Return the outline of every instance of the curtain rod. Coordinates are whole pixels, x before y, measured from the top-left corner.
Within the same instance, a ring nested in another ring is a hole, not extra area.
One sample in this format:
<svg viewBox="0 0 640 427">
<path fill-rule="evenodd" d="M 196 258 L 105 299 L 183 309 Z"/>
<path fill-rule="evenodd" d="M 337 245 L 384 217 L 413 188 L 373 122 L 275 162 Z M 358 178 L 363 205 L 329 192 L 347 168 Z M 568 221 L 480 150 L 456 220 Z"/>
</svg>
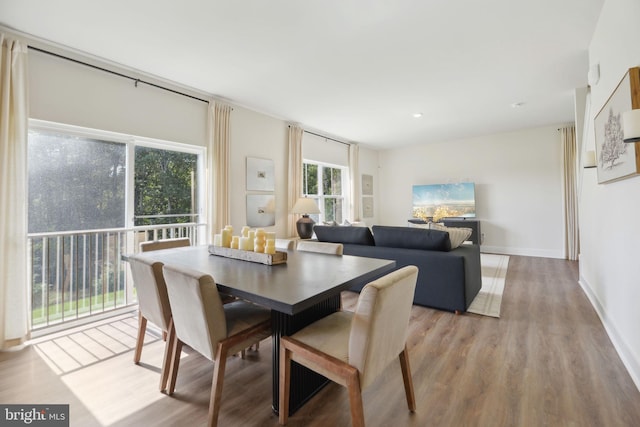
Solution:
<svg viewBox="0 0 640 427">
<path fill-rule="evenodd" d="M 336 142 L 349 146 L 352 145 L 352 144 L 337 140 L 329 137 L 312 132 L 307 130 L 303 130 L 303 132 L 307 133 L 323 138 Z"/>
<path fill-rule="evenodd" d="M 176 94 L 183 96 L 206 103 L 210 103 L 208 100 L 200 98 L 175 90 L 159 85 L 137 78 L 133 77 L 111 70 L 91 64 L 49 51 L 29 45 L 28 48 L 36 51 L 73 62 L 82 65 L 105 72 L 124 78 L 134 81 L 136 86 L 141 83 Z"/>
</svg>

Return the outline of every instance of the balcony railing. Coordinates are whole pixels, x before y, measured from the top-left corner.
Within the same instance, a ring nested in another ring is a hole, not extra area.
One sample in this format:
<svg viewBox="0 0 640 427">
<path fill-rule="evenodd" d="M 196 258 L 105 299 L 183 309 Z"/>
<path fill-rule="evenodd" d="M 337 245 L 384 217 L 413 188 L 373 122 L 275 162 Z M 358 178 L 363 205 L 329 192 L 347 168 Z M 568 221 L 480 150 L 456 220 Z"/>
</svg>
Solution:
<svg viewBox="0 0 640 427">
<path fill-rule="evenodd" d="M 114 229 L 52 233 L 34 233 L 28 235 L 30 259 L 29 281 L 30 285 L 32 330 L 58 325 L 137 304 L 136 293 L 126 265 L 121 259 L 121 255 L 138 252 L 139 242 L 151 240 L 184 237 L 189 237 L 193 246 L 204 240 L 205 224 L 183 223 L 136 227 L 132 229 Z"/>
</svg>

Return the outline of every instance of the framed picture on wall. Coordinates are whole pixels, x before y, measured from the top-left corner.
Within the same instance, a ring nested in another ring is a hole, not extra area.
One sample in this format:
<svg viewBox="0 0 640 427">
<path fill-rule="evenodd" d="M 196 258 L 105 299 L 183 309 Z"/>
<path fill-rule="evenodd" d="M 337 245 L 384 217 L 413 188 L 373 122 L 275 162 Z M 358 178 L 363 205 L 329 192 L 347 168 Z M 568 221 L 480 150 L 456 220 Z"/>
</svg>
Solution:
<svg viewBox="0 0 640 427">
<path fill-rule="evenodd" d="M 362 195 L 373 195 L 373 176 L 371 175 L 363 174 L 362 177 Z"/>
<path fill-rule="evenodd" d="M 249 157 L 246 157 L 246 189 L 249 191 L 275 191 L 274 163 L 273 160 Z"/>
<path fill-rule="evenodd" d="M 275 195 L 246 195 L 246 209 L 247 225 L 250 227 L 266 227 L 275 225 Z"/>
<path fill-rule="evenodd" d="M 623 143 L 623 133 L 622 114 L 634 108 L 640 108 L 640 68 L 636 67 L 628 70 L 600 111 L 596 116 L 594 121 L 598 183 L 610 182 L 634 176 L 640 174 L 640 143 Z"/>
</svg>

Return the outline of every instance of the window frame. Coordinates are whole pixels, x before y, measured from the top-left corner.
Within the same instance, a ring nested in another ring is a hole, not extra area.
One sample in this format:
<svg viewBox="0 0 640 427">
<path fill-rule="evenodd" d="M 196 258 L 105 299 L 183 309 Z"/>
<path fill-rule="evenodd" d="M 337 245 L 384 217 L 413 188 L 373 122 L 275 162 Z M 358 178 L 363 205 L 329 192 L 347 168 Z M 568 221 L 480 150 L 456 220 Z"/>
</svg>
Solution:
<svg viewBox="0 0 640 427">
<path fill-rule="evenodd" d="M 307 159 L 303 159 L 303 174 L 305 173 L 305 165 L 310 164 L 318 166 L 317 175 L 317 182 L 318 194 L 307 193 L 303 184 L 302 195 L 304 197 L 308 197 L 316 200 L 320 213 L 318 214 L 318 223 L 322 223 L 326 221 L 325 204 L 325 199 L 342 199 L 342 223 L 349 216 L 349 168 L 345 166 L 324 162 Z M 323 180 L 322 180 L 324 168 L 339 169 L 341 172 L 341 195 L 324 195 Z M 305 179 L 304 174 L 303 176 L 303 183 Z"/>
</svg>

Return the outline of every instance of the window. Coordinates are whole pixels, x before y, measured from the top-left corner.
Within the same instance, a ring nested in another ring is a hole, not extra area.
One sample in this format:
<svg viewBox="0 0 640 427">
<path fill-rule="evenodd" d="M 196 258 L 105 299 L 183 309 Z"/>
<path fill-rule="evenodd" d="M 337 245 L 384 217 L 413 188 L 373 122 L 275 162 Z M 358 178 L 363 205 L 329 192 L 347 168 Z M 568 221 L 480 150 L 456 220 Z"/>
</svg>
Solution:
<svg viewBox="0 0 640 427">
<path fill-rule="evenodd" d="M 49 124 L 41 126 L 36 125 L 30 127 L 28 146 L 29 200 L 29 233 L 56 232 L 109 229 L 135 226 L 197 222 L 200 211 L 199 192 L 201 187 L 198 183 L 203 159 L 203 150 L 197 147 L 191 147 L 109 133 Z M 128 166 L 135 170 L 130 178 L 127 173 Z M 131 201 L 127 200 L 128 193 L 135 195 Z M 133 213 L 131 222 L 128 212 Z"/>
<path fill-rule="evenodd" d="M 130 305 L 136 301 L 134 287 L 128 285 L 120 255 L 134 251 L 140 241 L 162 238 L 190 236 L 195 244 L 205 233 L 197 229 L 201 215 L 200 202 L 203 198 L 203 186 L 198 184 L 203 174 L 204 148 L 68 126 L 35 121 L 30 122 L 28 141 L 28 217 L 30 272 L 32 311 L 32 328 L 39 328 Z"/>
<path fill-rule="evenodd" d="M 30 129 L 28 137 L 28 163 L 29 205 L 28 229 L 30 233 L 52 232 L 114 228 L 125 227 L 125 192 L 126 144 L 83 137 L 48 130 Z"/>
<path fill-rule="evenodd" d="M 346 216 L 344 211 L 346 207 L 344 194 L 346 194 L 344 186 L 345 168 L 326 164 L 305 161 L 303 165 L 303 195 L 315 199 L 318 203 L 320 214 L 310 216 L 318 223 L 335 221 L 337 224 L 341 224 Z"/>
<path fill-rule="evenodd" d="M 197 205 L 197 194 L 198 156 L 194 154 L 141 146 L 135 146 L 135 177 L 134 184 L 135 196 L 134 225 L 148 225 L 182 223 L 194 221 L 198 212 Z"/>
</svg>

